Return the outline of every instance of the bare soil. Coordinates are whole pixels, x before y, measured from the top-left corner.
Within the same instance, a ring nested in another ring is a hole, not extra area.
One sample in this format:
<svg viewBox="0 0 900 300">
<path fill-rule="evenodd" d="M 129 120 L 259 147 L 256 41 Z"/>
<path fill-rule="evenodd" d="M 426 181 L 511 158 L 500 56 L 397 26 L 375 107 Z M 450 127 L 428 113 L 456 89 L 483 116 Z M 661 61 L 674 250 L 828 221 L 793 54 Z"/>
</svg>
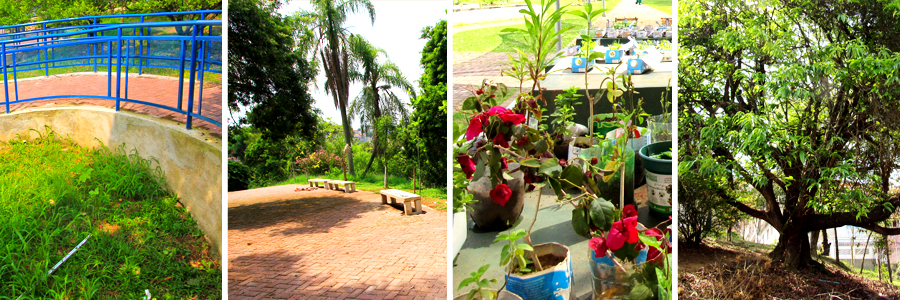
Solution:
<svg viewBox="0 0 900 300">
<path fill-rule="evenodd" d="M 871 279 L 850 273 L 828 261 L 822 261 L 822 266 L 794 272 L 787 271 L 779 264 L 770 260 L 767 256 L 767 249 L 745 243 L 734 243 L 707 240 L 708 244 L 695 249 L 679 248 L 678 263 L 678 299 L 900 299 L 900 289 L 886 282 Z"/>
</svg>

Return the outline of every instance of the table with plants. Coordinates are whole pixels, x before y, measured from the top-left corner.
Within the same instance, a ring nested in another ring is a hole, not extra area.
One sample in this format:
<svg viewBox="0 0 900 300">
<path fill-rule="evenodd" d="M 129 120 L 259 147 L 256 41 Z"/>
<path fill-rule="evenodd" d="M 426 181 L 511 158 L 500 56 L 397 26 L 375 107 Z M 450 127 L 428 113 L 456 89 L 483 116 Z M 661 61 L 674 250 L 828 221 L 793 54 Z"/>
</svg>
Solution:
<svg viewBox="0 0 900 300">
<path fill-rule="evenodd" d="M 638 85 L 643 80 L 664 80 L 665 72 L 652 72 L 646 75 L 631 75 L 618 71 L 618 65 L 594 67 L 595 71 L 576 74 L 552 71 L 565 55 L 554 50 L 560 31 L 554 27 L 565 9 L 551 10 L 553 2 L 547 1 L 523 10 L 526 21 L 525 29 L 509 29 L 522 35 L 523 43 L 516 55 L 511 55 L 503 74 L 520 80 L 517 88 L 485 81 L 481 86 L 471 87 L 471 94 L 457 110 L 468 119 L 468 125 L 454 125 L 454 214 L 454 243 L 458 245 L 455 255 L 453 288 L 457 299 L 671 299 L 671 172 L 672 168 L 671 117 L 666 88 L 653 100 L 646 100 L 647 93 L 638 90 L 657 87 L 650 84 Z M 587 4 L 576 14 L 589 24 L 601 12 Z M 595 61 L 605 54 L 588 45 L 578 54 L 589 61 Z M 552 76 L 580 77 L 564 89 Z M 638 78 L 657 73 L 659 78 Z M 510 105 L 501 102 L 515 98 Z"/>
</svg>

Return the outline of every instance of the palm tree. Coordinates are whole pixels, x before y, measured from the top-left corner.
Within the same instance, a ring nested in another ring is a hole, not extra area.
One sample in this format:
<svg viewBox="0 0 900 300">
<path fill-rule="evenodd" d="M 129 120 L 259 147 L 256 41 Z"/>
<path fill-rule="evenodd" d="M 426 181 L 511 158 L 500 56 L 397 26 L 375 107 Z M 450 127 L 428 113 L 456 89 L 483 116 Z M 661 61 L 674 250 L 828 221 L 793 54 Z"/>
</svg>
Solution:
<svg viewBox="0 0 900 300">
<path fill-rule="evenodd" d="M 365 85 L 357 97 L 350 103 L 350 112 L 351 118 L 359 117 L 362 124 L 370 124 L 373 129 L 377 119 L 383 116 L 391 116 L 393 120 L 401 120 L 408 123 L 409 111 L 406 106 L 394 92 L 393 88 L 405 89 L 414 99 L 415 95 L 413 86 L 402 73 L 397 65 L 388 58 L 385 51 L 372 45 L 359 35 L 352 35 L 350 39 L 351 51 L 360 68 L 354 79 L 362 81 Z M 374 135 L 378 134 L 376 130 L 373 134 L 373 153 L 362 174 L 367 174 L 376 156 L 385 154 L 383 146 Z"/>
<path fill-rule="evenodd" d="M 327 94 L 331 94 L 334 99 L 335 105 L 340 111 L 344 137 L 346 145 L 350 145 L 353 139 L 351 123 L 347 113 L 349 94 L 349 86 L 352 79 L 351 72 L 351 61 L 348 38 L 350 34 L 343 25 L 350 14 L 363 11 L 367 12 L 373 25 L 375 17 L 374 7 L 370 0 L 312 0 L 313 11 L 301 12 L 297 15 L 311 24 L 319 38 L 313 54 L 319 60 L 326 76 L 325 89 Z M 352 150 L 347 153 L 347 162 L 350 174 L 355 175 Z"/>
</svg>

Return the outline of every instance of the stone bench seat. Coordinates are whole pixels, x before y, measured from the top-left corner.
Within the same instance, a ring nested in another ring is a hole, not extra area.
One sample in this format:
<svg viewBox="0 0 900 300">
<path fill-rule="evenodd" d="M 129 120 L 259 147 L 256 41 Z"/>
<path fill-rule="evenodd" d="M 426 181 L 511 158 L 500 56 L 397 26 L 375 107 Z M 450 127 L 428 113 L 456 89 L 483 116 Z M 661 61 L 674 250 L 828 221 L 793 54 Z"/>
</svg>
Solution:
<svg viewBox="0 0 900 300">
<path fill-rule="evenodd" d="M 387 204 L 387 201 L 390 197 L 391 203 L 397 203 L 398 200 L 402 201 L 404 205 L 404 212 L 406 215 L 419 214 L 423 213 L 421 202 L 421 196 L 400 190 L 393 189 L 379 191 L 381 195 L 383 204 Z M 414 202 L 415 206 L 415 210 L 412 212 L 411 202 Z"/>
<path fill-rule="evenodd" d="M 352 192 L 356 192 L 355 183 L 356 182 L 350 181 L 334 180 L 330 180 L 326 182 L 326 188 L 327 188 L 331 190 L 337 190 L 339 186 L 343 185 L 344 187 L 344 192 L 348 193 Z"/>
<path fill-rule="evenodd" d="M 309 179 L 308 182 L 310 187 L 314 187 L 319 188 L 319 183 L 322 183 L 323 187 L 325 187 L 327 186 L 327 182 L 331 180 L 329 179 Z"/>
</svg>

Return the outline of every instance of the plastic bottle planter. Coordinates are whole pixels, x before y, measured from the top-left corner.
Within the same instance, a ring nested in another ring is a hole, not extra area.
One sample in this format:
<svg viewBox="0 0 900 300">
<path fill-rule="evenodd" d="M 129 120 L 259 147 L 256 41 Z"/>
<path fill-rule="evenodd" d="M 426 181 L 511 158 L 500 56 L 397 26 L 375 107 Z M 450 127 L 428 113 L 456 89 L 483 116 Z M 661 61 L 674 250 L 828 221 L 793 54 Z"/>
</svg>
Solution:
<svg viewBox="0 0 900 300">
<path fill-rule="evenodd" d="M 586 137 L 577 137 L 571 141 L 568 146 L 568 152 L 567 161 L 571 161 L 579 155 L 581 151 L 589 148 L 593 145 L 590 144 L 592 138 Z M 600 139 L 595 138 L 593 144 L 596 144 Z M 580 147 L 579 145 L 588 145 L 587 148 Z"/>
<path fill-rule="evenodd" d="M 606 51 L 605 59 L 605 63 L 608 64 L 617 64 L 621 62 L 623 58 L 624 54 L 624 50 L 614 50 L 610 49 Z"/>
<path fill-rule="evenodd" d="M 662 218 L 671 216 L 672 164 L 671 158 L 666 159 L 650 157 L 668 151 L 672 150 L 672 141 L 664 141 L 662 142 L 653 143 L 642 148 L 639 152 L 643 165 L 647 173 L 648 196 L 650 212 L 656 216 Z"/>
<path fill-rule="evenodd" d="M 618 30 L 614 28 L 607 28 L 606 33 L 606 37 L 609 38 L 618 38 L 619 36 L 619 30 Z"/>
<path fill-rule="evenodd" d="M 624 204 L 635 204 L 634 197 L 635 165 L 635 151 L 629 147 L 626 147 L 625 180 L 623 187 L 621 183 L 621 170 L 617 170 L 610 180 L 607 183 L 600 179 L 596 183 L 599 190 L 599 196 L 612 202 L 614 206 L 619 207 L 620 203 L 620 191 L 624 187 Z M 582 151 L 578 156 L 589 162 L 592 158 L 598 158 L 598 166 L 602 168 L 607 165 L 614 150 L 614 141 L 607 139 L 600 142 L 598 146 Z"/>
<path fill-rule="evenodd" d="M 506 290 L 502 290 L 497 296 L 496 300 L 522 300 L 522 298 Z M 454 300 L 463 300 L 467 299 L 467 293 L 465 293 L 454 297 Z M 492 290 L 495 292 L 496 294 L 496 290 Z"/>
<path fill-rule="evenodd" d="M 627 63 L 627 73 L 633 75 L 640 74 L 644 74 L 650 70 L 649 64 L 648 66 L 642 59 L 638 58 L 630 58 Z"/>
<path fill-rule="evenodd" d="M 566 300 L 570 299 L 571 288 L 573 272 L 569 249 L 563 245 L 556 243 L 546 243 L 533 246 L 536 254 L 539 256 L 551 253 L 558 256 L 565 256 L 564 260 L 552 268 L 547 268 L 542 271 L 525 275 L 512 274 L 507 276 L 508 281 L 506 286 L 509 291 L 525 299 L 534 300 Z M 526 257 L 530 257 L 530 253 L 526 251 Z"/>
<path fill-rule="evenodd" d="M 647 39 L 649 35 L 649 33 L 648 31 L 640 30 L 642 31 L 638 31 L 635 33 L 635 37 L 638 39 Z"/>
<path fill-rule="evenodd" d="M 651 142 L 671 141 L 672 137 L 671 115 L 666 116 L 662 115 L 653 115 L 648 120 L 648 126 L 651 132 L 650 137 Z"/>
<path fill-rule="evenodd" d="M 451 257 L 455 257 L 461 249 L 467 237 L 467 213 L 465 210 L 457 213 L 453 213 L 452 225 L 453 229 L 453 251 Z"/>
<path fill-rule="evenodd" d="M 589 260 L 592 278 L 593 299 L 626 299 L 632 288 L 629 276 L 617 267 L 609 255 L 599 258 L 595 257 L 595 252 L 589 248 L 588 251 L 590 255 Z M 635 260 L 635 264 L 628 262 L 620 262 L 625 269 L 633 269 L 646 261 L 647 254 L 647 250 L 642 250 Z"/>
<path fill-rule="evenodd" d="M 571 64 L 571 68 L 573 73 L 583 73 L 590 69 L 591 68 L 593 64 L 583 57 L 573 56 L 572 59 Z"/>
</svg>

